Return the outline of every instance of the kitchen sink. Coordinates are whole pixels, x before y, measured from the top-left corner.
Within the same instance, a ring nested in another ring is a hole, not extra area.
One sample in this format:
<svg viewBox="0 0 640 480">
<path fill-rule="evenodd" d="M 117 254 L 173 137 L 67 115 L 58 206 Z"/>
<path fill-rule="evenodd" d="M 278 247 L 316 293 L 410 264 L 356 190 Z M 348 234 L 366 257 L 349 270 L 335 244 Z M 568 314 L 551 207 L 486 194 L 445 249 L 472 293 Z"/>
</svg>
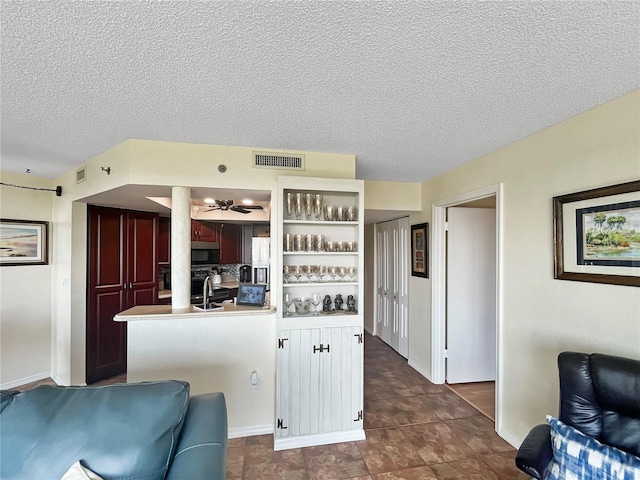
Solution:
<svg viewBox="0 0 640 480">
<path fill-rule="evenodd" d="M 194 309 L 201 311 L 210 311 L 223 310 L 224 308 L 222 304 L 211 302 L 209 302 L 205 304 L 194 304 L 192 305 Z"/>
</svg>

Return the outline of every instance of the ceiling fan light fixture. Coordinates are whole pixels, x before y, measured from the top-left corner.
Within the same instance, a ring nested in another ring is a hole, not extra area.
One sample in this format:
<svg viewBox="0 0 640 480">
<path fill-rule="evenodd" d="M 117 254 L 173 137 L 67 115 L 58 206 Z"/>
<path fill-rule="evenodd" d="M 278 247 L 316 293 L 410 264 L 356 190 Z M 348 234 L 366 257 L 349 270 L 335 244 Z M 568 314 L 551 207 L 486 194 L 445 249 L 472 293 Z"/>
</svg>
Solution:
<svg viewBox="0 0 640 480">
<path fill-rule="evenodd" d="M 253 205 L 253 200 L 249 199 L 243 199 L 242 202 L 242 204 L 247 205 Z"/>
<path fill-rule="evenodd" d="M 203 200 L 205 204 L 209 205 L 214 204 L 215 200 L 212 198 L 208 197 Z"/>
</svg>

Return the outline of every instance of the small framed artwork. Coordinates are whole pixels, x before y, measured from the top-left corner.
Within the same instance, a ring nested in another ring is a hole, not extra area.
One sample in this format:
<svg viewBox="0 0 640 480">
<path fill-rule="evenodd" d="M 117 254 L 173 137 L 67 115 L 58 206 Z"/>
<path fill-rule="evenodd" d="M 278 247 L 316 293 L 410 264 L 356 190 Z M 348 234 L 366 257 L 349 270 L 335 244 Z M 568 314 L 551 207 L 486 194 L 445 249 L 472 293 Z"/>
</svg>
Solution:
<svg viewBox="0 0 640 480">
<path fill-rule="evenodd" d="M 411 225 L 411 259 L 412 263 L 411 268 L 412 276 L 428 278 L 428 223 Z"/>
<path fill-rule="evenodd" d="M 554 275 L 555 279 L 636 286 L 640 286 L 640 180 L 561 196 L 553 197 L 554 219 Z"/>
<path fill-rule="evenodd" d="M 243 284 L 239 286 L 237 296 L 236 305 L 250 306 L 263 307 L 265 302 L 266 289 L 266 285 L 262 284 Z"/>
<path fill-rule="evenodd" d="M 33 221 L 6 219 L 0 219 L 0 266 L 45 265 L 48 263 L 48 222 L 42 221 Z"/>
</svg>

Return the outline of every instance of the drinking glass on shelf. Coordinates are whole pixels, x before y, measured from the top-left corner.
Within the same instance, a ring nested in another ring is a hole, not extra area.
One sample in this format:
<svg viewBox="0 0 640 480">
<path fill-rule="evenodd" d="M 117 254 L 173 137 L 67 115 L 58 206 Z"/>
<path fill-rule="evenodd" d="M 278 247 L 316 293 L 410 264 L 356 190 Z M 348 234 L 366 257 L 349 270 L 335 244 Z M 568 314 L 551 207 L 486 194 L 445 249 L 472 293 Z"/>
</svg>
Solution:
<svg viewBox="0 0 640 480">
<path fill-rule="evenodd" d="M 300 220 L 302 215 L 303 202 L 302 195 L 301 193 L 296 193 L 295 196 L 294 202 L 294 206 L 296 218 L 298 220 Z"/>
<path fill-rule="evenodd" d="M 292 294 L 288 293 L 285 293 L 284 301 L 286 306 L 285 314 L 283 315 L 287 316 L 291 316 L 292 315 L 289 310 L 291 305 L 293 304 L 293 298 Z"/>
<path fill-rule="evenodd" d="M 338 270 L 338 274 L 340 278 L 340 281 L 344 281 L 344 277 L 346 276 L 347 272 L 347 267 L 343 266 L 340 266 Z"/>
<path fill-rule="evenodd" d="M 348 268 L 347 273 L 353 282 L 355 280 L 355 276 L 357 269 L 355 266 L 351 266 L 349 267 Z"/>
<path fill-rule="evenodd" d="M 312 303 L 314 306 L 314 316 L 318 316 L 319 315 L 318 311 L 318 307 L 322 301 L 322 296 L 318 293 L 313 293 L 312 296 Z"/>
<path fill-rule="evenodd" d="M 323 278 L 325 274 L 326 276 L 327 271 L 327 267 L 324 265 L 318 265 L 317 268 L 317 274 L 320 280 L 320 282 L 323 282 Z"/>
<path fill-rule="evenodd" d="M 296 266 L 292 266 L 292 272 L 295 277 L 297 282 L 300 283 L 300 278 L 302 275 L 302 269 L 300 265 L 294 265 Z"/>
<path fill-rule="evenodd" d="M 284 283 L 288 283 L 291 276 L 293 272 L 292 270 L 292 266 L 288 265 L 284 265 L 283 268 L 284 279 Z"/>
<path fill-rule="evenodd" d="M 314 198 L 314 213 L 316 220 L 320 220 L 323 212 L 322 208 L 323 196 L 319 194 L 316 194 Z"/>
<path fill-rule="evenodd" d="M 308 193 L 304 195 L 304 203 L 306 219 L 308 220 L 312 220 L 313 208 L 313 198 L 312 194 Z"/>
<path fill-rule="evenodd" d="M 287 217 L 290 218 L 292 217 L 293 209 L 293 194 L 289 192 L 286 196 Z"/>
<path fill-rule="evenodd" d="M 313 266 L 309 265 L 303 265 L 302 268 L 302 272 L 306 277 L 307 275 L 307 282 L 311 282 L 311 281 Z"/>
<path fill-rule="evenodd" d="M 339 271 L 339 267 L 335 266 L 330 266 L 329 268 L 328 266 L 328 271 L 331 277 L 332 282 L 335 278 Z"/>
</svg>

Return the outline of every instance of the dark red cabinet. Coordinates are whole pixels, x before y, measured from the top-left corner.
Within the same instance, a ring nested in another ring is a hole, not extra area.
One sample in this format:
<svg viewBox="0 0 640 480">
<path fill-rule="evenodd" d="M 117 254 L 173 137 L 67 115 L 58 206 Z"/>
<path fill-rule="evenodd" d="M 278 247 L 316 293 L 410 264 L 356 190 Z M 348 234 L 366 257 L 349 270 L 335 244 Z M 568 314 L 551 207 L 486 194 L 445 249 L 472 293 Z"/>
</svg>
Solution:
<svg viewBox="0 0 640 480">
<path fill-rule="evenodd" d="M 167 217 L 159 217 L 159 222 L 158 254 L 158 261 L 159 265 L 164 266 L 170 265 L 171 259 L 171 222 L 171 218 Z"/>
<path fill-rule="evenodd" d="M 237 224 L 224 223 L 219 225 L 220 237 L 220 264 L 233 264 L 242 263 L 242 226 Z"/>
<path fill-rule="evenodd" d="M 88 206 L 88 290 L 86 332 L 86 382 L 91 383 L 126 372 L 127 348 L 127 337 L 126 322 L 113 322 L 113 315 L 136 305 L 157 304 L 158 280 L 157 243 L 159 228 L 157 214 L 102 207 Z"/>
<path fill-rule="evenodd" d="M 219 241 L 218 230 L 215 223 L 195 220 L 191 220 L 191 237 L 192 241 L 202 241 L 217 242 Z"/>
</svg>

